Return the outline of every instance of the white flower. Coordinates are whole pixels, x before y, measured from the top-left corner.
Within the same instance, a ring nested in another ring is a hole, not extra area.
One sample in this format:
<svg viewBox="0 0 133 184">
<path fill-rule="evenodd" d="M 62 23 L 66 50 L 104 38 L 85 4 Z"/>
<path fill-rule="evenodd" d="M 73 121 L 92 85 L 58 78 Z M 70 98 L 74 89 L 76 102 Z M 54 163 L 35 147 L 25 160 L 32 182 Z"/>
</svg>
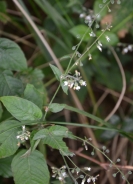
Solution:
<svg viewBox="0 0 133 184">
<path fill-rule="evenodd" d="M 128 45 L 128 50 L 132 51 L 133 47 L 132 45 Z"/>
<path fill-rule="evenodd" d="M 91 168 L 89 167 L 84 167 L 85 170 L 90 171 L 91 171 Z"/>
<path fill-rule="evenodd" d="M 21 137 L 19 135 L 15 137 L 18 139 Z"/>
<path fill-rule="evenodd" d="M 86 17 L 85 16 L 84 12 L 83 14 L 82 12 L 79 17 L 82 18 Z"/>
<path fill-rule="evenodd" d="M 92 55 L 91 54 L 87 55 L 89 56 L 89 60 L 91 60 L 92 59 Z"/>
<path fill-rule="evenodd" d="M 102 44 L 99 40 L 98 42 L 98 45 L 101 46 L 102 46 Z"/>
<path fill-rule="evenodd" d="M 67 86 L 68 85 L 68 81 L 64 81 L 64 86 Z"/>
<path fill-rule="evenodd" d="M 82 184 L 84 184 L 86 179 L 84 178 L 81 183 Z"/>
<path fill-rule="evenodd" d="M 22 126 L 22 130 L 25 131 L 25 126 L 26 125 Z"/>
<path fill-rule="evenodd" d="M 128 52 L 128 48 L 124 48 L 123 51 L 123 53 L 127 53 Z"/>
<path fill-rule="evenodd" d="M 88 167 L 88 171 L 91 171 L 91 169 L 92 168 Z"/>
<path fill-rule="evenodd" d="M 74 83 L 72 82 L 69 86 L 71 89 L 73 87 Z"/>
<path fill-rule="evenodd" d="M 91 16 L 89 15 L 84 18 L 89 21 L 91 20 Z"/>
<path fill-rule="evenodd" d="M 91 182 L 91 178 L 88 178 L 87 181 L 87 183 L 90 183 Z"/>
<path fill-rule="evenodd" d="M 77 77 L 80 76 L 80 71 L 79 73 L 76 69 L 75 72 L 75 73 Z"/>
<path fill-rule="evenodd" d="M 59 181 L 63 181 L 63 177 L 60 176 L 58 177 Z"/>
<path fill-rule="evenodd" d="M 95 37 L 96 36 L 94 32 L 90 32 L 92 33 L 89 33 L 91 37 Z"/>
<path fill-rule="evenodd" d="M 86 81 L 83 81 L 82 84 L 84 86 L 86 86 Z"/>
<path fill-rule="evenodd" d="M 95 182 L 96 180 L 96 178 L 94 177 L 92 177 L 92 181 Z"/>
<path fill-rule="evenodd" d="M 102 52 L 102 50 L 101 46 L 97 44 L 97 48 Z"/>
<path fill-rule="evenodd" d="M 80 80 L 79 82 L 81 86 L 86 86 L 86 81 Z"/>
<path fill-rule="evenodd" d="M 78 90 L 80 89 L 80 86 L 76 86 L 75 89 Z"/>
<path fill-rule="evenodd" d="M 105 36 L 106 39 L 109 43 L 110 39 L 108 36 Z"/>
</svg>

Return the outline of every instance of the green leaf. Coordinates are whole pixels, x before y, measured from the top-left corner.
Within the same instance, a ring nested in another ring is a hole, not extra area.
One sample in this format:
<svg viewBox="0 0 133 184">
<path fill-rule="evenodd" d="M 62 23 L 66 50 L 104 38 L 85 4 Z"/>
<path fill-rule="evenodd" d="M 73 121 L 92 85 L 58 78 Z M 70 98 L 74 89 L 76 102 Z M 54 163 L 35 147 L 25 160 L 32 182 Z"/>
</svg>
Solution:
<svg viewBox="0 0 133 184">
<path fill-rule="evenodd" d="M 4 69 L 8 69 L 16 71 L 20 71 L 26 69 L 27 67 L 26 59 L 22 51 L 18 45 L 14 42 L 6 38 L 0 38 L 0 57 L 1 55 L 0 63 L 0 67 Z"/>
<path fill-rule="evenodd" d="M 0 74 L 0 96 L 16 95 L 21 95 L 23 92 L 23 85 L 21 81 L 21 80 L 18 79 L 13 77 L 13 75 L 11 71 L 7 70 L 6 70 L 1 73 Z"/>
<path fill-rule="evenodd" d="M 50 64 L 50 66 L 57 80 L 60 81 L 60 78 L 62 74 L 60 70 L 55 66 Z"/>
<path fill-rule="evenodd" d="M 47 102 L 47 92 L 44 86 L 43 80 L 44 76 L 43 72 L 39 69 L 38 68 L 32 69 L 34 68 L 28 68 L 26 72 L 22 73 L 24 74 L 20 76 L 22 81 L 26 86 L 27 84 L 27 80 L 30 84 L 34 85 L 34 86 L 40 93 L 43 97 L 43 101 L 45 105 Z"/>
<path fill-rule="evenodd" d="M 90 32 L 91 31 L 90 28 L 85 25 L 81 25 L 83 24 L 75 26 L 68 31 L 75 37 L 79 39 L 79 38 L 82 39 L 82 38 L 87 31 Z M 86 34 L 83 40 L 86 41 L 88 41 L 90 37 L 89 34 Z"/>
<path fill-rule="evenodd" d="M 48 168 L 45 160 L 43 155 L 38 151 L 36 150 L 30 154 L 31 155 L 24 157 L 20 157 L 25 154 L 26 150 L 23 150 L 19 152 L 14 158 L 11 165 L 13 174 L 14 176 L 15 184 L 49 184 L 49 177 L 50 179 Z"/>
<path fill-rule="evenodd" d="M 100 39 L 99 39 L 102 44 L 106 46 L 112 46 L 116 45 L 119 41 L 118 36 L 114 33 L 110 32 L 106 32 L 105 34 L 100 37 Z M 98 31 L 97 34 L 97 36 L 100 36 L 102 32 L 100 31 Z M 107 41 L 105 36 L 108 36 L 110 39 L 109 43 L 108 41 Z"/>
<path fill-rule="evenodd" d="M 63 110 L 65 106 L 65 104 L 64 104 L 53 103 L 49 105 L 49 110 L 54 113 L 55 113 L 59 112 Z"/>
<path fill-rule="evenodd" d="M 18 141 L 16 137 L 17 136 L 17 132 L 20 131 L 20 128 L 16 127 L 16 124 L 19 124 L 19 122 L 14 120 L 8 120 L 10 121 L 6 121 L 0 124 L 0 158 L 4 158 L 14 154 L 17 151 L 18 147 Z"/>
<path fill-rule="evenodd" d="M 41 119 L 42 115 L 42 113 L 40 109 L 33 103 L 29 101 L 28 100 L 13 96 L 4 96 L 6 97 L 1 97 L 0 99 L 8 111 L 17 119 L 21 121 L 26 120 L 36 120 Z"/>
<path fill-rule="evenodd" d="M 111 125 L 107 122 L 106 122 L 98 117 L 95 116 L 89 113 L 82 110 L 80 110 L 76 108 L 66 105 L 65 108 L 66 109 L 70 110 L 74 112 L 76 112 L 90 118 L 94 120 L 95 120 L 95 121 L 107 126 L 108 127 L 112 127 L 112 125 Z"/>
<path fill-rule="evenodd" d="M 14 156 L 11 156 L 6 158 L 0 159 L 0 176 L 4 176 L 2 177 L 7 178 L 12 177 L 11 164 L 13 157 Z"/>
<path fill-rule="evenodd" d="M 48 129 L 43 129 L 37 132 L 33 138 L 34 139 L 32 140 L 43 139 L 43 143 L 46 144 L 47 144 L 53 148 L 65 152 L 63 153 L 68 152 L 68 148 L 65 143 L 62 139 L 64 138 L 62 137 L 68 138 L 72 138 L 72 139 L 74 138 L 72 134 L 73 133 L 70 133 L 66 127 L 56 125 L 54 126 L 53 126 Z"/>
<path fill-rule="evenodd" d="M 50 66 L 57 80 L 60 81 L 60 86 L 61 84 L 62 89 L 64 92 L 64 93 L 68 94 L 68 86 L 64 86 L 64 84 L 60 77 L 61 77 L 62 74 L 60 70 L 56 67 L 55 66 L 50 64 Z"/>
<path fill-rule="evenodd" d="M 25 91 L 24 92 L 24 98 L 34 103 L 35 104 L 41 109 L 43 105 L 43 97 L 39 91 L 31 84 L 27 84 L 26 87 Z"/>
</svg>

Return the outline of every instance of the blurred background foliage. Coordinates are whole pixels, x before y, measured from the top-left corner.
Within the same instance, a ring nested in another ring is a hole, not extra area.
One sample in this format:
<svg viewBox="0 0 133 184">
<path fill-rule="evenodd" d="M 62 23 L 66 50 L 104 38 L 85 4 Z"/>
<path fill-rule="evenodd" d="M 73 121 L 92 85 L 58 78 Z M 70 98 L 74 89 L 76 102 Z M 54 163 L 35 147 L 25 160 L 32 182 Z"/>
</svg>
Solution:
<svg viewBox="0 0 133 184">
<path fill-rule="evenodd" d="M 110 122 L 112 124 L 117 128 L 121 128 L 124 132 L 129 132 L 131 137 L 133 130 L 133 73 L 133 0 L 121 0 L 121 4 L 118 3 L 112 4 L 102 12 L 93 27 L 94 32 L 98 36 L 107 23 L 111 23 L 112 27 L 111 31 L 106 34 L 110 37 L 110 42 L 107 42 L 104 37 L 99 38 L 103 46 L 103 50 L 101 53 L 94 44 L 91 50 L 92 59 L 90 61 L 87 54 L 81 62 L 82 67 L 78 65 L 78 69 L 81 73 L 83 77 L 87 82 L 87 87 L 82 89 L 76 93 L 83 107 L 86 111 L 104 119 L 114 107 L 120 94 L 122 87 L 122 82 L 120 70 L 109 48 L 110 46 L 114 47 L 121 61 L 125 72 L 127 85 L 125 96 L 116 114 L 111 117 Z M 90 14 L 94 15 L 98 14 L 101 9 L 99 5 L 103 4 L 101 0 L 27 0 L 18 0 L 23 7 L 34 21 L 58 58 L 65 71 L 73 51 L 72 47 L 76 45 L 82 37 L 88 28 L 85 17 Z M 0 33 L 1 37 L 5 37 L 14 41 L 20 45 L 26 56 L 29 68 L 23 73 L 17 75 L 21 79 L 25 85 L 28 82 L 34 85 L 40 92 L 44 93 L 44 105 L 48 103 L 57 88 L 58 84 L 49 66 L 49 63 L 54 64 L 51 57 L 31 26 L 16 7 L 12 1 L 6 0 L 2 0 L 0 3 Z M 122 137 L 115 132 L 109 131 L 94 130 L 94 134 L 100 145 L 105 144 L 110 150 L 110 157 L 115 159 L 115 154 L 123 159 L 122 165 L 123 163 L 133 165 L 133 155 L 132 151 L 133 145 L 131 141 L 124 142 L 126 138 Z M 9 157 L 4 163 L 2 159 L 0 160 L 0 184 L 13 183 L 12 179 L 6 179 L 12 176 L 10 165 L 12 157 Z M 71 113 L 66 110 L 57 114 L 48 114 L 48 119 L 50 120 L 74 122 L 80 122 L 75 113 Z M 46 153 L 48 161 L 48 163 L 54 163 L 57 167 L 61 166 L 62 162 L 59 158 L 59 154 L 48 148 Z M 67 97 L 61 90 L 54 101 L 58 103 L 65 103 L 74 106 L 74 103 L 70 93 Z M 87 34 L 83 40 L 79 50 L 80 54 L 84 52 L 86 48 L 94 42 L 94 38 Z M 81 144 L 73 141 L 66 142 L 73 151 L 83 146 Z M 74 134 L 84 138 L 85 133 L 83 129 L 77 127 L 73 129 Z M 81 156 L 80 159 L 75 158 L 74 160 L 79 167 L 85 166 L 86 162 Z M 109 183 L 105 176 L 102 178 L 104 171 L 101 169 L 101 175 L 98 182 L 101 184 L 104 177 L 105 183 Z M 2 114 L 2 109 L 0 105 L 0 116 L 1 120 L 8 116 L 6 111 Z M 97 173 L 100 169 L 88 160 L 88 165 L 92 165 L 94 168 L 94 173 Z M 115 183 L 121 183 L 118 177 Z M 90 150 L 84 154 L 90 155 Z M 92 125 L 98 123 L 90 121 Z M 130 180 L 133 181 L 133 177 L 130 175 Z M 94 159 L 98 159 L 96 155 Z M 71 184 L 71 180 L 67 182 Z M 100 98 L 105 95 L 102 99 Z"/>
</svg>

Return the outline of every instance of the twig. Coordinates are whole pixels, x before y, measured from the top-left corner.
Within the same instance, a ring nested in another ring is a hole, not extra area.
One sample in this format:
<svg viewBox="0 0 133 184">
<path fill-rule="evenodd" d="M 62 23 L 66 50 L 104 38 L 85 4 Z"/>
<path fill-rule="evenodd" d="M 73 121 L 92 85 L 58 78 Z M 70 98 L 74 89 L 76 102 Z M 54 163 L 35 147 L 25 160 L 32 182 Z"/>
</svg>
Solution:
<svg viewBox="0 0 133 184">
<path fill-rule="evenodd" d="M 114 108 L 105 119 L 105 121 L 108 121 L 115 113 L 118 109 L 123 99 L 126 89 L 126 79 L 124 70 L 120 60 L 118 57 L 118 56 L 115 51 L 111 46 L 110 49 L 112 52 L 112 53 L 114 56 L 119 67 L 121 73 L 123 86 L 122 89 L 120 96 Z"/>
</svg>

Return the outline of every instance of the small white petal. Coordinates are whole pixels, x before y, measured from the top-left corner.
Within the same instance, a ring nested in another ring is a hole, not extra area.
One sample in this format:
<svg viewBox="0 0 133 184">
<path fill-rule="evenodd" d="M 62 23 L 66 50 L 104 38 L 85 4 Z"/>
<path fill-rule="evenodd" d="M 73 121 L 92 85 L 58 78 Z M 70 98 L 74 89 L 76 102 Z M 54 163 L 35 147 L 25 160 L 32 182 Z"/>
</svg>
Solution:
<svg viewBox="0 0 133 184">
<path fill-rule="evenodd" d="M 97 44 L 97 48 L 102 52 L 102 48 Z"/>
<path fill-rule="evenodd" d="M 84 12 L 83 14 L 82 12 L 79 17 L 82 18 L 86 17 L 85 16 Z"/>
<path fill-rule="evenodd" d="M 98 42 L 99 46 L 102 46 L 102 44 L 99 40 Z"/>
<path fill-rule="evenodd" d="M 72 83 L 68 86 L 71 88 L 73 87 L 74 83 Z"/>
<path fill-rule="evenodd" d="M 87 183 L 90 183 L 91 181 L 91 179 L 89 177 L 87 180 Z"/>
<path fill-rule="evenodd" d="M 81 183 L 82 184 L 86 183 L 85 182 L 85 178 L 84 178 Z"/>
<path fill-rule="evenodd" d="M 80 89 L 80 86 L 76 86 L 75 89 L 78 90 Z"/>
<path fill-rule="evenodd" d="M 105 36 L 107 41 L 109 42 L 110 40 L 111 39 L 107 36 Z"/>
<path fill-rule="evenodd" d="M 22 130 L 24 131 L 25 130 L 25 126 L 26 125 L 22 126 Z"/>
<path fill-rule="evenodd" d="M 67 86 L 68 84 L 68 82 L 66 81 L 64 81 L 64 86 Z"/>
</svg>

